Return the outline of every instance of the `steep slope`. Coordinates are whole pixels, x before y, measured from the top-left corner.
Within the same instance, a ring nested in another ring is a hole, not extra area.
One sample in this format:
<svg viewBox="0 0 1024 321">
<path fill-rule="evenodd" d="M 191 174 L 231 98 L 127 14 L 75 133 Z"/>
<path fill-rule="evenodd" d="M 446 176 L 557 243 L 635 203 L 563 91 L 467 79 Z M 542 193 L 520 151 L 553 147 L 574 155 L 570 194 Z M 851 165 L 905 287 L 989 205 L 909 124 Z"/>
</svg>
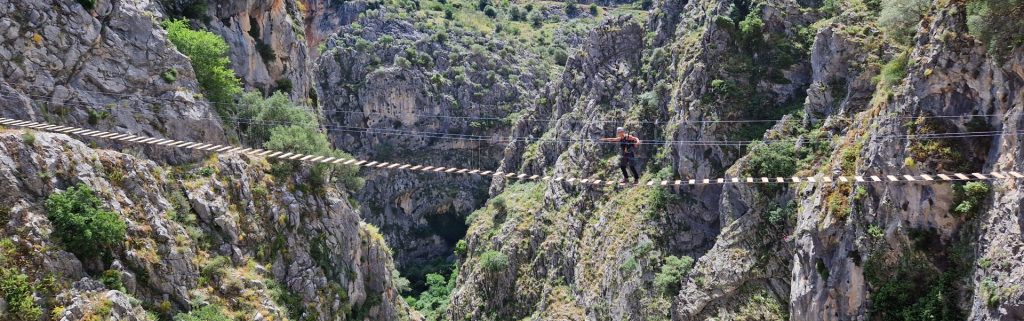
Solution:
<svg viewBox="0 0 1024 321">
<path fill-rule="evenodd" d="M 5 265 L 27 276 L 41 309 L 60 318 L 78 320 L 91 313 L 109 313 L 117 319 L 144 319 L 146 311 L 168 318 L 176 312 L 210 304 L 222 308 L 225 314 L 245 319 L 362 320 L 407 318 L 409 311 L 394 285 L 390 250 L 374 227 L 361 223 L 357 211 L 349 207 L 346 192 L 330 188 L 317 195 L 298 191 L 292 181 L 301 181 L 302 177 L 273 177 L 267 161 L 236 156 L 209 159 L 200 166 L 166 167 L 117 152 L 90 149 L 82 143 L 60 135 L 5 130 L 0 136 L 0 183 L 6 191 L 0 195 L 5 205 L 2 235 Z M 103 204 L 127 222 L 125 243 L 114 246 L 110 257 L 103 259 L 81 259 L 66 251 L 60 235 L 52 235 L 54 230 L 43 203 L 51 195 L 80 183 L 96 191 Z"/>
<path fill-rule="evenodd" d="M 1014 47 L 1003 61 L 992 57 L 967 31 L 968 8 L 963 2 L 924 5 L 923 22 L 910 21 L 910 43 L 892 42 L 889 29 L 878 30 L 878 4 L 851 3 L 838 7 L 805 7 L 795 2 L 691 1 L 683 5 L 661 3 L 646 28 L 654 32 L 640 42 L 641 25 L 624 20 L 609 21 L 591 34 L 589 43 L 569 59 L 569 68 L 551 90 L 550 105 L 537 105 L 522 118 L 553 121 L 518 122 L 514 135 L 554 138 L 556 142 L 510 143 L 501 168 L 511 171 L 617 179 L 611 148 L 587 140 L 610 132 L 620 121 L 643 137 L 666 137 L 671 142 L 642 148 L 646 179 L 730 176 L 773 176 L 899 172 L 982 172 L 1020 168 L 1017 133 L 1020 122 L 1020 47 Z M 591 319 L 882 319 L 924 313 L 950 318 L 995 319 L 1016 317 L 1021 294 L 1010 275 L 1020 266 L 1012 260 L 1020 215 L 1013 186 L 907 184 L 887 185 L 798 184 L 782 186 L 730 185 L 683 188 L 673 193 L 635 188 L 598 191 L 558 183 L 520 184 L 495 181 L 491 204 L 474 214 L 448 314 L 449 319 L 547 319 L 576 313 Z M 1000 131 L 1002 138 L 914 139 L 917 134 Z M 690 255 L 697 261 L 682 277 L 671 272 L 681 265 L 668 255 Z M 737 147 L 732 144 L 693 144 L 702 141 L 742 141 L 760 138 L 770 142 Z M 774 119 L 777 123 L 730 123 L 717 120 Z M 893 296 L 905 292 L 929 294 L 913 298 Z"/>
<path fill-rule="evenodd" d="M 0 61 L 0 115 L 20 119 L 36 119 L 100 129 L 114 129 L 160 137 L 218 142 L 224 142 L 225 138 L 219 121 L 206 102 L 197 96 L 198 87 L 187 58 L 175 50 L 153 18 L 155 8 L 146 1 L 100 1 L 94 9 L 87 9 L 77 2 L 69 0 L 0 2 Z M 149 156 L 174 160 L 182 160 L 191 155 L 173 155 L 164 150 L 146 150 Z"/>
<path fill-rule="evenodd" d="M 327 127 L 336 147 L 360 156 L 386 161 L 412 162 L 443 166 L 493 168 L 497 166 L 511 126 L 519 116 L 518 112 L 533 104 L 553 71 L 560 70 L 565 47 L 593 20 L 590 12 L 568 17 L 558 5 L 487 3 L 461 1 L 416 3 L 400 1 L 348 2 L 326 6 L 334 11 L 342 30 L 324 42 L 316 76 Z M 397 250 L 396 261 L 415 284 L 423 284 L 423 274 L 448 264 L 454 244 L 464 236 L 466 216 L 482 205 L 487 196 L 487 181 L 479 178 L 383 171 L 367 171 L 367 184 L 358 197 L 367 220 L 381 227 L 388 241 Z M 538 21 L 531 25 L 526 19 L 527 6 Z"/>
</svg>

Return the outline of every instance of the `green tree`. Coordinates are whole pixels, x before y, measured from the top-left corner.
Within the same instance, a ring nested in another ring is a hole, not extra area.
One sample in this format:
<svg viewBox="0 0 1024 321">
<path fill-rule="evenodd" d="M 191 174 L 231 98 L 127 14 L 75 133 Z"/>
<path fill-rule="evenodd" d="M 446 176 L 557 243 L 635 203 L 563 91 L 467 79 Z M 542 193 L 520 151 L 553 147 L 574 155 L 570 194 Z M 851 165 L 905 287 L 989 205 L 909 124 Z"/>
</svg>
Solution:
<svg viewBox="0 0 1024 321">
<path fill-rule="evenodd" d="M 970 33 L 978 38 L 987 48 L 990 54 L 1001 58 L 1014 49 L 1024 46 L 1024 18 L 1024 0 L 975 0 L 968 3 L 968 26 Z"/>
<path fill-rule="evenodd" d="M 215 305 L 207 305 L 205 306 L 191 311 L 187 313 L 179 313 L 172 319 L 175 321 L 231 321 L 231 319 L 224 315 L 221 308 Z"/>
<path fill-rule="evenodd" d="M 984 201 L 987 197 L 990 191 L 990 187 L 986 184 L 981 182 L 970 182 L 962 185 L 958 184 L 953 185 L 954 195 L 956 200 L 953 212 L 962 216 L 971 216 L 977 214 L 982 207 Z"/>
<path fill-rule="evenodd" d="M 230 61 L 227 54 L 229 48 L 226 42 L 216 34 L 207 31 L 190 29 L 186 19 L 165 21 L 161 24 L 168 31 L 168 37 L 178 50 L 189 58 L 200 86 L 205 96 L 213 105 L 221 117 L 226 118 L 234 115 L 234 97 L 242 92 L 241 82 L 230 67 Z"/>
<path fill-rule="evenodd" d="M 488 272 L 498 272 L 507 269 L 509 264 L 509 260 L 507 256 L 503 253 L 496 251 L 491 250 L 481 254 L 479 263 L 482 269 Z"/>
<path fill-rule="evenodd" d="M 442 274 L 432 273 L 426 275 L 427 290 L 420 294 L 419 297 L 406 297 L 405 299 L 409 305 L 424 315 L 426 320 L 431 321 L 442 320 L 449 304 L 450 295 L 455 285 L 455 279 L 458 273 L 456 268 L 451 274 L 447 280 Z"/>
<path fill-rule="evenodd" d="M 270 137 L 271 129 L 282 126 L 293 125 L 314 129 L 318 128 L 316 117 L 307 109 L 297 106 L 283 93 L 277 92 L 265 99 L 258 92 L 247 92 L 240 97 L 238 117 L 251 120 L 248 124 L 238 124 L 245 134 L 244 140 L 249 144 L 255 146 L 265 143 Z"/>
<path fill-rule="evenodd" d="M 332 148 L 325 134 L 310 126 L 294 125 L 271 128 L 269 140 L 263 144 L 265 148 L 273 150 L 312 155 L 352 158 L 350 155 Z M 321 187 L 332 177 L 338 177 L 346 188 L 350 190 L 357 190 L 362 188 L 364 182 L 358 175 L 358 168 L 350 165 L 332 165 L 319 163 L 312 166 L 309 182 L 314 187 Z M 288 174 L 296 169 L 295 162 L 281 161 L 274 165 L 276 172 L 283 174 Z"/>
<path fill-rule="evenodd" d="M 931 1 L 927 0 L 882 0 L 878 21 L 879 26 L 888 37 L 902 44 L 908 44 L 912 41 L 917 25 L 921 20 L 929 6 Z"/>
<path fill-rule="evenodd" d="M 100 200 L 89 187 L 80 183 L 77 187 L 70 187 L 66 191 L 51 194 L 45 202 L 48 217 L 54 227 L 53 235 L 58 236 L 70 252 L 83 259 L 96 257 L 100 255 L 109 253 L 110 248 L 121 243 L 125 239 L 126 224 L 116 213 L 103 209 Z"/>
</svg>

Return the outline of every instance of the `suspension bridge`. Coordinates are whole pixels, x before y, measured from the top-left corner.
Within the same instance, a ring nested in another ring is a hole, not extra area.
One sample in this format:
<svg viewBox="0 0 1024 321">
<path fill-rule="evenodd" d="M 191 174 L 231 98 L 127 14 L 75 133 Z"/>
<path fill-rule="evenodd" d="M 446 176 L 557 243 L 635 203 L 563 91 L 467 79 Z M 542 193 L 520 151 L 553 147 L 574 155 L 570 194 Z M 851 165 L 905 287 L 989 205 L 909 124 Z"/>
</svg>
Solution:
<svg viewBox="0 0 1024 321">
<path fill-rule="evenodd" d="M 323 156 L 209 143 L 186 141 L 80 128 L 7 118 L 0 118 L 0 125 L 99 139 L 166 148 L 188 149 L 202 152 L 222 154 L 243 154 L 251 156 L 289 161 L 328 164 L 349 165 L 375 169 L 410 171 L 459 175 L 469 175 L 486 176 L 525 181 L 550 181 L 568 184 L 592 186 L 624 186 L 673 187 L 694 185 L 751 184 L 788 184 L 801 183 L 816 184 L 851 183 L 878 184 L 887 183 L 935 183 L 980 180 L 1007 180 L 1011 181 L 1024 180 L 1024 174 L 1016 171 L 1000 171 L 984 173 L 938 173 L 932 174 L 910 173 L 884 173 L 843 176 L 824 175 L 781 177 L 715 177 L 668 180 L 651 180 L 637 184 L 581 177 L 558 176 L 468 168 L 435 166 L 420 164 L 384 162 L 364 159 Z"/>
</svg>

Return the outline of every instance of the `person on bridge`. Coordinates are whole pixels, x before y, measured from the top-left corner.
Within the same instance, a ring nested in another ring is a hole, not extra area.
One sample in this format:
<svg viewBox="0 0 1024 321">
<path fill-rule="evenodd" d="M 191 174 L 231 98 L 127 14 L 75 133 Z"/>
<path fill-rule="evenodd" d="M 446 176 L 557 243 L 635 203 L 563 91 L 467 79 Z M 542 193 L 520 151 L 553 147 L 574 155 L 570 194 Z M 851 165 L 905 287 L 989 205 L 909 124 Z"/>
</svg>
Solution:
<svg viewBox="0 0 1024 321">
<path fill-rule="evenodd" d="M 639 183 L 639 176 L 636 167 L 636 157 L 635 152 L 641 143 L 641 140 L 634 136 L 627 134 L 623 127 L 618 127 L 616 130 L 616 136 L 609 138 L 601 138 L 601 141 L 608 142 L 618 142 L 622 153 L 619 160 L 619 167 L 624 177 L 621 183 L 628 183 L 629 177 L 627 170 L 631 171 L 634 177 L 634 184 Z"/>
</svg>

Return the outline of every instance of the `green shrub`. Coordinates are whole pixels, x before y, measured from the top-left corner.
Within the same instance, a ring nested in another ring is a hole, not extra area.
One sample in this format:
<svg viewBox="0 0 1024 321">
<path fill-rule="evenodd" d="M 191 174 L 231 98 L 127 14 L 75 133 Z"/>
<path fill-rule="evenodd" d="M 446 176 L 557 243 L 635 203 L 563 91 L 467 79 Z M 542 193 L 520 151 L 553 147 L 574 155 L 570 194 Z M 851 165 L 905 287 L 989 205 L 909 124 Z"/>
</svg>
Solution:
<svg viewBox="0 0 1024 321">
<path fill-rule="evenodd" d="M 232 321 L 231 319 L 224 315 L 222 309 L 218 306 L 211 304 L 191 311 L 187 313 L 180 313 L 174 316 L 173 321 Z"/>
<path fill-rule="evenodd" d="M 928 262 L 921 258 L 912 259 L 902 258 L 898 266 L 883 266 L 875 270 L 865 269 L 865 278 L 869 281 L 871 303 L 869 309 L 872 320 L 896 320 L 903 321 L 926 320 L 966 320 L 958 305 L 960 289 L 957 285 L 959 278 L 953 268 L 944 272 L 937 270 Z M 892 273 L 887 277 L 878 276 L 878 273 Z"/>
<path fill-rule="evenodd" d="M 876 225 L 870 225 L 867 231 L 867 234 L 872 238 L 877 240 L 883 238 L 884 236 L 884 230 L 880 227 Z"/>
<path fill-rule="evenodd" d="M 795 216 L 796 209 L 796 205 L 792 203 L 787 204 L 789 205 L 776 207 L 768 212 L 765 218 L 768 223 L 772 226 L 779 227 L 784 226 L 787 220 L 791 217 Z"/>
<path fill-rule="evenodd" d="M 498 196 L 493 199 L 492 198 L 491 204 L 494 209 L 499 213 L 505 213 L 507 210 L 507 203 L 504 197 L 500 196 Z"/>
<path fill-rule="evenodd" d="M 564 67 L 567 62 L 568 58 L 568 54 L 566 50 L 559 47 L 557 47 L 550 50 L 552 57 L 556 64 Z"/>
<path fill-rule="evenodd" d="M 591 3 L 591 5 L 589 7 L 589 11 L 592 16 L 597 16 L 599 12 L 599 9 L 596 3 Z"/>
<path fill-rule="evenodd" d="M 740 34 L 743 41 L 751 48 L 752 48 L 761 42 L 763 38 L 763 31 L 764 23 L 760 16 L 760 12 L 757 10 L 752 10 L 745 18 L 744 20 L 740 21 L 739 26 Z"/>
<path fill-rule="evenodd" d="M 176 81 L 178 73 L 177 70 L 173 69 L 168 69 L 166 70 L 160 74 L 160 77 L 167 83 L 172 83 Z"/>
<path fill-rule="evenodd" d="M 499 272 L 504 270 L 508 268 L 509 264 L 509 260 L 507 256 L 503 253 L 496 251 L 491 250 L 483 253 L 480 257 L 479 262 L 480 266 L 484 271 L 489 272 Z"/>
<path fill-rule="evenodd" d="M 990 191 L 990 187 L 986 184 L 981 182 L 970 182 L 962 185 L 958 184 L 953 185 L 955 205 L 952 209 L 954 213 L 964 217 L 970 217 L 977 214 Z"/>
<path fill-rule="evenodd" d="M 497 11 L 491 6 L 487 6 L 484 10 L 485 15 L 491 18 L 495 18 L 497 15 Z"/>
<path fill-rule="evenodd" d="M 110 248 L 121 243 L 125 239 L 126 224 L 116 213 L 103 209 L 100 200 L 89 187 L 80 183 L 77 187 L 70 187 L 66 191 L 51 194 L 45 202 L 48 217 L 54 227 L 53 235 L 58 236 L 70 252 L 83 259 L 96 257 L 100 255 L 109 253 Z"/>
<path fill-rule="evenodd" d="M 276 82 L 274 93 L 280 93 L 289 94 L 293 92 L 294 87 L 293 83 L 290 79 L 286 78 L 280 78 Z"/>
<path fill-rule="evenodd" d="M 42 315 L 42 311 L 40 307 L 35 304 L 34 297 L 35 289 L 29 281 L 28 276 L 12 268 L 0 268 L 0 293 L 7 305 L 6 310 L 7 315 L 0 315 L 0 319 L 7 320 L 9 315 L 11 320 L 38 320 Z"/>
<path fill-rule="evenodd" d="M 969 32 L 980 40 L 987 48 L 989 53 L 1000 59 L 1014 49 L 1024 46 L 1024 19 L 1020 19 L 1024 14 L 1024 1 L 1018 0 L 975 0 L 968 3 L 968 24 Z"/>
<path fill-rule="evenodd" d="M 230 67 L 230 61 L 227 55 L 229 47 L 225 41 L 216 34 L 206 31 L 189 29 L 188 20 L 170 20 L 162 22 L 162 26 L 168 31 L 168 37 L 178 50 L 189 58 L 200 86 L 205 96 L 214 106 L 221 117 L 226 118 L 234 114 L 234 97 L 242 92 L 241 82 Z"/>
<path fill-rule="evenodd" d="M 982 282 L 980 286 L 980 290 L 982 297 L 986 304 L 989 309 L 994 309 L 998 307 L 1002 300 L 1002 294 L 1000 289 L 995 282 L 990 279 L 986 278 Z"/>
<path fill-rule="evenodd" d="M 631 256 L 630 256 L 621 264 L 619 268 L 622 272 L 627 274 L 637 270 L 638 264 L 638 263 L 635 257 Z"/>
<path fill-rule="evenodd" d="M 881 82 L 885 87 L 892 88 L 899 84 L 907 75 L 907 71 L 909 60 L 909 56 L 907 52 L 903 52 L 895 57 L 883 66 L 880 76 L 881 78 Z"/>
<path fill-rule="evenodd" d="M 34 132 L 30 131 L 25 131 L 21 136 L 22 142 L 26 145 L 30 146 L 34 146 L 36 139 Z"/>
<path fill-rule="evenodd" d="M 208 280 L 213 280 L 223 276 L 226 270 L 231 264 L 231 262 L 229 258 L 225 256 L 217 256 L 212 258 L 201 268 L 200 275 L 204 278 Z"/>
<path fill-rule="evenodd" d="M 395 287 L 400 293 L 404 293 L 410 291 L 411 287 L 410 286 L 410 281 L 406 278 L 401 276 L 400 272 L 396 270 L 392 270 L 392 281 Z"/>
<path fill-rule="evenodd" d="M 749 176 L 758 177 L 790 177 L 797 171 L 797 160 L 795 146 L 791 143 L 777 142 L 766 144 L 760 141 L 750 145 L 749 157 L 747 161 L 747 172 Z"/>
<path fill-rule="evenodd" d="M 114 290 L 125 291 L 122 280 L 122 276 L 120 271 L 114 270 L 107 270 L 101 275 L 100 280 L 106 287 L 108 289 Z"/>
<path fill-rule="evenodd" d="M 461 256 L 465 256 L 468 251 L 468 245 L 466 241 L 464 240 L 459 240 L 454 247 L 454 253 L 458 256 L 463 257 Z"/>
<path fill-rule="evenodd" d="M 655 288 L 659 290 L 662 295 L 671 297 L 677 295 L 681 286 L 680 281 L 692 268 L 694 264 L 694 260 L 688 256 L 679 257 L 673 256 L 667 256 L 660 272 L 656 274 L 654 281 Z"/>
<path fill-rule="evenodd" d="M 579 14 L 579 9 L 576 3 L 572 2 L 570 2 L 566 4 L 565 11 L 567 15 L 571 17 Z"/>
<path fill-rule="evenodd" d="M 917 26 L 930 4 L 930 0 L 881 0 L 881 12 L 879 13 L 878 24 L 885 34 L 894 40 L 902 44 L 909 44 L 913 38 Z"/>
<path fill-rule="evenodd" d="M 527 19 L 531 22 L 531 25 L 536 29 L 540 29 L 543 25 L 544 19 L 542 15 L 538 12 L 530 12 L 528 15 Z"/>
</svg>

